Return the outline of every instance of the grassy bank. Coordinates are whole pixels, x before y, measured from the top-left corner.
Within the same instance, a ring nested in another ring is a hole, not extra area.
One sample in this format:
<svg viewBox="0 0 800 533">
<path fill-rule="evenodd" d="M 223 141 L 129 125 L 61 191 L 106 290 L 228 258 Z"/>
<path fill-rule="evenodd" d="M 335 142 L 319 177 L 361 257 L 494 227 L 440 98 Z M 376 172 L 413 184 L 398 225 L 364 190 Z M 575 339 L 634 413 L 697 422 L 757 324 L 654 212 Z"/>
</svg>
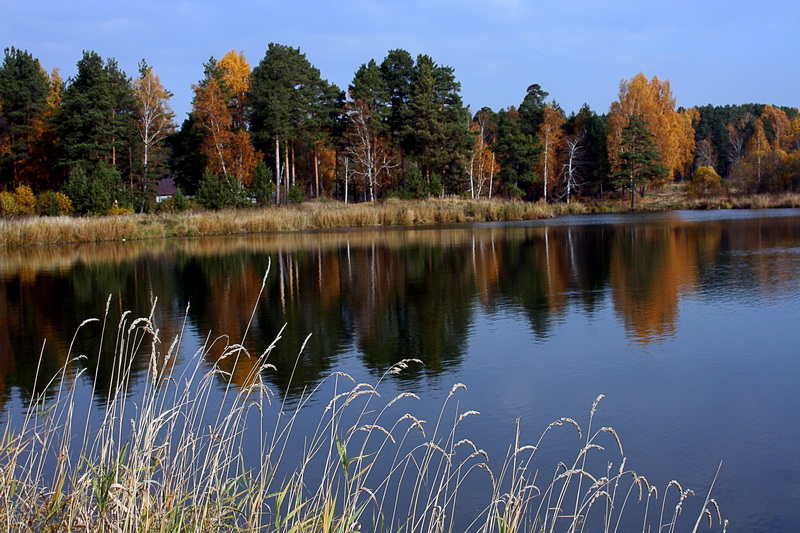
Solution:
<svg viewBox="0 0 800 533">
<path fill-rule="evenodd" d="M 344 204 L 337 202 L 311 202 L 287 206 L 240 210 L 198 211 L 165 214 L 92 217 L 35 217 L 0 220 L 0 247 L 150 239 L 177 237 L 297 231 L 326 229 L 447 224 L 475 222 L 532 220 L 577 213 L 626 212 L 630 201 L 620 197 L 614 200 L 574 202 L 568 205 L 497 200 L 464 200 L 460 199 L 403 201 L 395 200 L 374 203 Z M 764 195 L 729 195 L 704 198 L 688 198 L 677 186 L 650 194 L 638 201 L 639 211 L 654 211 L 684 209 L 755 209 L 775 207 L 800 207 L 800 194 Z"/>
<path fill-rule="evenodd" d="M 334 202 L 313 202 L 289 206 L 229 211 L 210 211 L 152 215 L 135 215 L 73 218 L 69 217 L 34 217 L 0 221 L 0 246 L 18 246 L 86 242 L 114 241 L 155 238 L 293 231 L 339 228 L 421 225 L 473 222 L 527 220 L 545 218 L 571 212 L 584 212 L 584 207 L 578 203 L 569 205 L 499 201 L 436 200 L 410 201 L 389 200 L 381 203 L 345 204 Z"/>
<path fill-rule="evenodd" d="M 395 364 L 375 383 L 357 383 L 343 372 L 334 372 L 313 390 L 291 402 L 276 396 L 264 378 L 275 369 L 269 363 L 270 352 L 248 355 L 241 342 L 228 344 L 214 364 L 210 346 L 225 339 L 209 340 L 188 364 L 175 364 L 183 335 L 161 341 L 151 317 L 124 317 L 118 327 L 114 374 L 116 387 L 90 411 L 71 385 L 82 381 L 81 376 L 62 376 L 53 399 L 34 398 L 23 420 L 9 420 L 4 427 L 0 449 L 0 526 L 7 531 L 224 532 L 352 532 L 356 531 L 415 532 L 631 531 L 631 523 L 645 531 L 694 531 L 706 517 L 720 530 L 726 528 L 715 500 L 694 494 L 674 480 L 661 490 L 627 467 L 621 441 L 612 427 L 596 427 L 595 414 L 602 397 L 596 398 L 583 425 L 570 417 L 556 420 L 531 442 L 524 441 L 519 425 L 505 457 L 488 457 L 477 436 L 468 434 L 468 420 L 480 413 L 458 407 L 464 384 L 455 384 L 441 403 L 437 416 L 426 422 L 414 414 L 414 406 L 426 400 L 408 392 L 385 396 L 391 377 L 420 362 L 412 359 Z M 572 437 L 574 446 L 558 464 L 541 464 L 538 458 L 553 436 Z M 242 388 L 231 384 L 220 362 L 252 357 L 256 363 Z M 141 394 L 129 395 L 135 358 L 145 356 L 149 361 Z M 466 492 L 482 495 L 482 505 L 459 505 Z M 299 427 L 317 428 L 308 433 Z"/>
</svg>

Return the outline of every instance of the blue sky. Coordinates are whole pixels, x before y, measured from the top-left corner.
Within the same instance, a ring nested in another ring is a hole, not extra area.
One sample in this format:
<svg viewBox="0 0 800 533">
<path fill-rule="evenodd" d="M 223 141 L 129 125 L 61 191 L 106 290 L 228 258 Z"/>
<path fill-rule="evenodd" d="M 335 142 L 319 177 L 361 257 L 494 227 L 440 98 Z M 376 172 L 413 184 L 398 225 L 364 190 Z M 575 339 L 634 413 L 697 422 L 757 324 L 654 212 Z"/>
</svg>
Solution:
<svg viewBox="0 0 800 533">
<path fill-rule="evenodd" d="M 0 0 L 0 48 L 12 46 L 30 51 L 48 70 L 58 66 L 65 78 L 73 75 L 83 50 L 94 50 L 105 58 L 114 57 L 129 76 L 136 76 L 138 60 L 145 58 L 173 94 L 172 106 L 181 121 L 191 106 L 191 85 L 204 76 L 202 64 L 212 56 L 219 58 L 232 49 L 243 51 L 252 67 L 262 59 L 270 41 L 300 48 L 325 77 L 345 90 L 358 66 L 372 59 L 380 62 L 391 48 L 430 55 L 437 63 L 453 67 L 465 102 L 474 111 L 485 105 L 496 110 L 520 103 L 529 84 L 538 83 L 568 112 L 577 111 L 584 102 L 602 114 L 618 96 L 619 82 L 640 73 L 670 80 L 678 106 L 739 104 L 753 102 L 800 107 L 800 40 L 799 35 L 800 3 L 796 0 L 661 0 L 319 0 L 140 0 L 123 2 L 115 0 Z"/>
</svg>

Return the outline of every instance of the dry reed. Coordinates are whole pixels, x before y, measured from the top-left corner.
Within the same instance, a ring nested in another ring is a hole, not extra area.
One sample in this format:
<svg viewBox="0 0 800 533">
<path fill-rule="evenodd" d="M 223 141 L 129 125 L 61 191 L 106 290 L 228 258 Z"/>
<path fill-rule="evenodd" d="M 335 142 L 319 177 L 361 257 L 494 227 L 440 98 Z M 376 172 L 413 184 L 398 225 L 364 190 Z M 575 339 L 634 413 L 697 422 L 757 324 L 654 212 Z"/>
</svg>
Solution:
<svg viewBox="0 0 800 533">
<path fill-rule="evenodd" d="M 125 313 L 115 329 L 104 320 L 104 335 L 116 335 L 114 376 L 117 386 L 103 399 L 104 409 L 81 414 L 71 383 L 61 375 L 55 400 L 33 399 L 23 421 L 6 423 L 0 453 L 0 526 L 8 531 L 105 531 L 134 532 L 197 531 L 330 532 L 373 531 L 434 532 L 457 531 L 493 532 L 618 531 L 636 521 L 644 531 L 675 531 L 689 491 L 673 481 L 665 489 L 660 506 L 655 504 L 659 492 L 643 477 L 627 469 L 619 437 L 611 427 L 592 428 L 600 396 L 593 405 L 585 428 L 569 417 L 552 422 L 535 443 L 522 443 L 520 426 L 504 460 L 494 467 L 478 442 L 461 435 L 464 421 L 479 415 L 475 410 L 460 411 L 457 397 L 466 386 L 454 384 L 433 421 L 420 420 L 407 408 L 421 399 L 413 393 L 401 393 L 385 401 L 380 394 L 386 378 L 421 362 L 413 360 L 399 362 L 374 384 L 357 383 L 344 372 L 333 372 L 327 379 L 294 402 L 276 397 L 263 377 L 272 370 L 268 356 L 280 337 L 261 355 L 252 356 L 243 347 L 244 341 L 226 344 L 220 359 L 258 357 L 245 386 L 234 386 L 220 364 L 205 364 L 211 345 L 226 339 L 206 342 L 189 365 L 176 365 L 183 335 L 163 344 L 151 317 L 134 318 Z M 534 462 L 548 435 L 561 428 L 578 434 L 575 458 L 558 464 L 548 478 Z M 129 394 L 134 358 L 148 356 L 148 379 L 140 396 Z M 486 497 L 484 508 L 476 511 L 459 506 L 459 495 L 480 485 Z M 587 457 L 609 452 L 621 466 L 591 471 Z M 693 530 L 709 515 L 724 532 L 717 503 L 708 496 Z M 256 447 L 257 462 L 247 458 L 246 447 Z M 316 428 L 310 434 L 298 434 L 300 424 Z"/>
<path fill-rule="evenodd" d="M 527 220 L 549 217 L 567 212 L 583 212 L 579 203 L 566 206 L 552 204 L 479 200 L 472 201 L 457 199 L 405 201 L 391 199 L 384 202 L 364 204 L 344 204 L 336 202 L 313 202 L 289 206 L 239 210 L 208 211 L 150 215 L 132 215 L 93 217 L 35 217 L 0 220 L 0 246 L 16 246 L 149 239 L 156 238 L 314 230 L 320 229 L 445 224 L 472 222 Z"/>
</svg>

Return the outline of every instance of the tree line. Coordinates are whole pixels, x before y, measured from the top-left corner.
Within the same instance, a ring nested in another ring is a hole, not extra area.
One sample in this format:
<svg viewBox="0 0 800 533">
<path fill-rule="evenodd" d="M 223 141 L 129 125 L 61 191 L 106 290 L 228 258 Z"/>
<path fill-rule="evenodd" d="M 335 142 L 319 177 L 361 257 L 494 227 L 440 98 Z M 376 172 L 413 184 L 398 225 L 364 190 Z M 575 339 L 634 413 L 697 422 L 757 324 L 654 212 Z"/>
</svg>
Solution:
<svg viewBox="0 0 800 533">
<path fill-rule="evenodd" d="M 471 198 L 507 198 L 568 202 L 575 198 L 630 194 L 632 208 L 638 196 L 667 183 L 686 180 L 689 194 L 704 195 L 730 190 L 750 193 L 796 191 L 800 185 L 800 120 L 797 109 L 757 104 L 677 108 L 669 82 L 639 74 L 620 83 L 619 99 L 602 115 L 585 106 L 568 115 L 539 84 L 531 84 L 519 105 L 495 111 L 485 106 L 474 113 L 463 103 L 454 70 L 421 53 L 416 58 L 403 49 L 390 50 L 380 63 L 373 59 L 359 67 L 346 91 L 327 81 L 298 48 L 272 43 L 259 63 L 252 69 L 243 54 L 234 50 L 204 64 L 203 77 L 193 87 L 192 111 L 179 127 L 169 104 L 172 96 L 147 61 L 140 62 L 137 76 L 130 78 L 115 61 L 88 50 L 77 63 L 77 75 L 65 81 L 56 70 L 48 74 L 29 52 L 8 47 L 0 71 L 0 215 L 154 211 L 158 180 L 172 178 L 180 190 L 166 205 L 177 210 L 190 205 L 187 195 L 206 208 L 280 204 L 324 197 L 352 203 L 391 197 L 418 198 L 454 195 Z"/>
</svg>

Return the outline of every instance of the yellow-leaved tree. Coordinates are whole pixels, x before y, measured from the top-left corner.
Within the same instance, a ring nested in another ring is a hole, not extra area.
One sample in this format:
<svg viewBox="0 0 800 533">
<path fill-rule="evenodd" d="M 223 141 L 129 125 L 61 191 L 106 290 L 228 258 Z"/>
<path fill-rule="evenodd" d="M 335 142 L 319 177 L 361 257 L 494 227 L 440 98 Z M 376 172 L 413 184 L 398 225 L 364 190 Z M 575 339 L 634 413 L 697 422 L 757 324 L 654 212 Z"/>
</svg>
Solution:
<svg viewBox="0 0 800 533">
<path fill-rule="evenodd" d="M 619 100 L 612 103 L 609 114 L 608 152 L 612 173 L 619 170 L 623 130 L 632 116 L 637 116 L 644 121 L 649 131 L 654 135 L 657 148 L 669 170 L 668 177 L 673 179 L 689 170 L 694 156 L 695 143 L 694 138 L 695 134 L 692 124 L 692 118 L 696 115 L 696 110 L 678 111 L 669 80 L 661 81 L 655 76 L 650 80 L 640 72 L 630 80 L 622 80 L 620 84 Z"/>
<path fill-rule="evenodd" d="M 233 122 L 232 126 L 234 130 L 241 130 L 246 128 L 245 113 L 247 103 L 245 98 L 250 87 L 250 80 L 251 68 L 244 55 L 241 51 L 230 50 L 218 61 L 218 66 L 221 70 L 222 74 L 222 79 L 227 89 L 230 96 L 229 105 L 231 112 Z"/>
<path fill-rule="evenodd" d="M 792 138 L 792 125 L 785 111 L 771 105 L 767 105 L 762 109 L 761 118 L 765 123 L 769 125 L 773 133 L 772 149 L 776 151 L 787 152 L 791 150 Z"/>
</svg>

